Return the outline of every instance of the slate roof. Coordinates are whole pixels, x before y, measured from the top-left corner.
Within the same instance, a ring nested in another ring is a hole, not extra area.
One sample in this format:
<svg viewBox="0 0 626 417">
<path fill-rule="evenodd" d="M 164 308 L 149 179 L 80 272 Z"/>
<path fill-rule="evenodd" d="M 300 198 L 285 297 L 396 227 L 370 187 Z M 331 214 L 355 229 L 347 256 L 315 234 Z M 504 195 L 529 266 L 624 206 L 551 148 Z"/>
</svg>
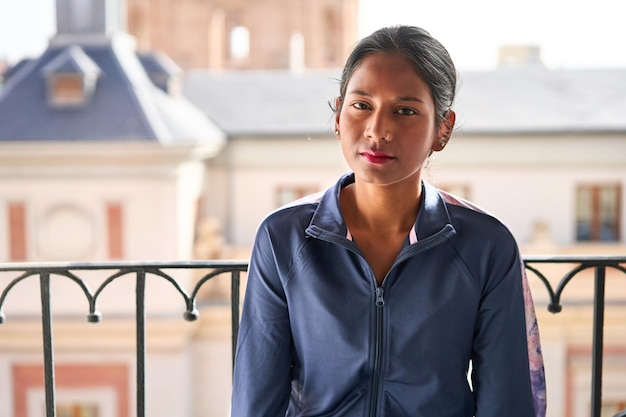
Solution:
<svg viewBox="0 0 626 417">
<path fill-rule="evenodd" d="M 63 49 L 63 52 L 59 54 L 41 69 L 40 73 L 46 77 L 55 73 L 78 74 L 85 75 L 89 74 L 98 75 L 101 73 L 100 69 L 96 63 L 88 57 L 80 47 L 76 45 L 73 45 Z"/>
<path fill-rule="evenodd" d="M 461 73 L 455 106 L 458 130 L 467 134 L 543 134 L 603 132 L 601 133 L 626 132 L 626 69 L 604 70 L 550 70 L 536 66 Z M 333 121 L 332 112 L 327 103 L 337 95 L 340 71 L 309 71 L 298 74 L 285 71 L 248 71 L 214 72 L 197 70 L 187 73 L 184 90 L 185 95 L 208 115 L 223 130 L 230 136 L 275 136 L 296 135 L 309 136 L 332 135 Z"/>
<path fill-rule="evenodd" d="M 462 74 L 455 107 L 457 112 L 457 126 L 469 133 L 518 133 L 522 134 L 561 133 L 626 133 L 626 69 L 549 70 L 535 66 L 482 72 L 470 72 Z"/>
<path fill-rule="evenodd" d="M 76 43 L 53 40 L 42 56 L 19 65 L 19 69 L 11 72 L 0 93 L 0 141 L 47 141 L 52 140 L 75 141 L 152 141 L 167 144 L 219 143 L 225 135 L 198 109 L 183 96 L 172 96 L 157 88 L 150 80 L 137 55 L 129 36 L 120 33 L 107 41 Z M 63 108 L 50 105 L 47 99 L 46 74 L 52 70 L 68 70 L 80 73 L 87 71 L 100 71 L 95 91 L 87 103 L 79 107 Z"/>
<path fill-rule="evenodd" d="M 338 93 L 340 71 L 308 71 L 301 73 L 285 71 L 237 71 L 215 72 L 199 70 L 192 70 L 186 74 L 184 84 L 184 95 L 211 118 L 229 136 L 288 136 L 292 135 L 315 136 L 332 135 L 333 123 L 333 114 L 328 104 Z"/>
<path fill-rule="evenodd" d="M 169 81 L 172 77 L 179 79 L 183 74 L 182 69 L 175 64 L 168 56 L 163 53 L 157 51 L 148 53 L 144 52 L 137 53 L 137 56 L 146 72 L 153 83 L 159 88 L 167 92 Z"/>
</svg>

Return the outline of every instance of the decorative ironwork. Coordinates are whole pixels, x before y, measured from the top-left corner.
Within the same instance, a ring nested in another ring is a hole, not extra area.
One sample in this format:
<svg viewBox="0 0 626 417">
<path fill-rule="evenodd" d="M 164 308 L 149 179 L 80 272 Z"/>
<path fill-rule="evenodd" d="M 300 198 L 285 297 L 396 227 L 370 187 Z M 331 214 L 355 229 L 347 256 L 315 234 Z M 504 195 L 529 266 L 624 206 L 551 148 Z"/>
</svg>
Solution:
<svg viewBox="0 0 626 417">
<path fill-rule="evenodd" d="M 50 277 L 54 275 L 68 278 L 79 286 L 89 303 L 88 322 L 97 323 L 103 318 L 98 308 L 98 299 L 107 286 L 116 280 L 130 276 L 135 278 L 136 290 L 136 321 L 137 417 L 145 417 L 145 332 L 146 310 L 145 306 L 146 280 L 148 276 L 160 277 L 170 283 L 183 299 L 186 307 L 182 317 L 188 321 L 195 321 L 199 316 L 197 301 L 200 288 L 208 281 L 222 274 L 231 274 L 231 303 L 232 357 L 234 361 L 240 314 L 241 273 L 247 271 L 248 261 L 190 261 L 186 262 L 111 262 L 89 263 L 0 263 L 0 273 L 18 273 L 4 288 L 0 296 L 0 325 L 6 321 L 3 307 L 12 288 L 20 282 L 31 277 L 38 277 L 40 284 L 43 335 L 46 417 L 55 417 L 55 396 L 52 322 L 50 302 Z M 561 299 L 564 289 L 573 278 L 584 271 L 594 270 L 594 282 L 592 355 L 591 417 L 600 417 L 602 393 L 602 360 L 606 273 L 607 269 L 616 269 L 626 274 L 626 257 L 616 256 L 526 256 L 524 262 L 530 278 L 534 275 L 544 284 L 549 296 L 548 311 L 558 314 L 563 308 Z M 189 294 L 168 271 L 177 269 L 203 269 L 211 270 L 196 281 Z M 554 288 L 551 282 L 539 269 L 540 264 L 575 264 L 574 268 L 568 271 Z M 96 271 L 112 272 L 92 293 L 85 280 L 77 275 L 81 271 Z"/>
<path fill-rule="evenodd" d="M 136 395 L 137 417 L 145 417 L 145 364 L 146 354 L 145 344 L 146 334 L 145 330 L 146 312 L 144 301 L 146 293 L 146 277 L 151 275 L 165 279 L 183 297 L 186 308 L 182 317 L 188 321 L 195 321 L 199 316 L 196 306 L 198 293 L 203 284 L 211 279 L 223 274 L 231 274 L 232 354 L 233 359 L 237 342 L 240 311 L 240 273 L 247 271 L 247 261 L 193 261 L 189 262 L 130 262 L 108 263 L 53 263 L 49 264 L 23 263 L 0 264 L 0 272 L 14 272 L 20 274 L 9 282 L 0 295 L 0 324 L 4 323 L 6 318 L 2 308 L 10 291 L 20 282 L 31 277 L 39 277 L 40 283 L 43 334 L 45 401 L 46 417 L 56 417 L 52 323 L 50 300 L 50 276 L 55 275 L 65 277 L 73 281 L 81 288 L 89 303 L 88 322 L 95 323 L 101 322 L 102 315 L 97 306 L 98 299 L 104 289 L 114 281 L 126 276 L 134 276 L 136 280 L 136 363 L 137 391 Z M 211 271 L 198 280 L 189 295 L 170 274 L 164 271 L 171 269 L 210 269 Z M 115 271 L 99 285 L 95 292 L 91 292 L 86 282 L 75 273 L 79 271 L 91 271 Z"/>
<path fill-rule="evenodd" d="M 594 271 L 593 329 L 592 342 L 592 364 L 591 401 L 591 417 L 601 417 L 603 359 L 605 295 L 606 271 L 610 268 L 618 270 L 626 274 L 626 268 L 622 265 L 626 263 L 626 256 L 620 256 L 529 256 L 524 259 L 526 270 L 536 275 L 544 284 L 550 297 L 550 302 L 547 309 L 553 313 L 558 313 L 562 310 L 561 297 L 565 288 L 574 277 L 582 272 L 590 269 Z M 575 268 L 571 269 L 559 282 L 555 290 L 549 280 L 534 265 L 536 264 L 578 264 Z"/>
</svg>

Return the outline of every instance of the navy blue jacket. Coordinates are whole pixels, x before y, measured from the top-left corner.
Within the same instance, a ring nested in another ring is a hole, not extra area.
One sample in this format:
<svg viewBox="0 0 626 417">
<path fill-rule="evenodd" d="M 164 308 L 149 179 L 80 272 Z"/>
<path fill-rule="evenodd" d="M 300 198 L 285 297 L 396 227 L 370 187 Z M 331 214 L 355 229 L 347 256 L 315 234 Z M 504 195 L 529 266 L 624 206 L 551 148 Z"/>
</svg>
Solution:
<svg viewBox="0 0 626 417">
<path fill-rule="evenodd" d="M 534 311 L 517 245 L 507 228 L 493 217 L 424 183 L 421 206 L 414 229 L 382 284 L 378 287 L 372 270 L 349 235 L 339 207 L 340 188 L 355 180 L 349 173 L 324 194 L 274 211 L 260 225 L 253 249 L 238 340 L 232 398 L 232 417 L 532 417 L 545 415 L 545 381 Z"/>
</svg>

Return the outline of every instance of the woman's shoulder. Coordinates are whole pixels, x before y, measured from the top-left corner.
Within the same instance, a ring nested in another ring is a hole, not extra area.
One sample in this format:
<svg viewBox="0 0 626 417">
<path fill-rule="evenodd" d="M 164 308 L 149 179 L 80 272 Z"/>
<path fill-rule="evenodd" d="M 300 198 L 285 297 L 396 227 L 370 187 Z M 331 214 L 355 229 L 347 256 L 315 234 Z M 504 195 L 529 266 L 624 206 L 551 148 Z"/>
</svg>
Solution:
<svg viewBox="0 0 626 417">
<path fill-rule="evenodd" d="M 494 214 L 475 203 L 459 196 L 440 189 L 437 190 L 446 205 L 452 222 L 455 228 L 462 227 L 466 229 L 477 229 L 478 233 L 497 235 L 507 239 L 513 237 L 511 232 L 504 222 Z"/>
<path fill-rule="evenodd" d="M 324 192 L 313 193 L 286 204 L 274 210 L 265 216 L 261 224 L 263 226 L 272 228 L 305 224 L 308 225 L 313 215 L 323 196 Z"/>
</svg>

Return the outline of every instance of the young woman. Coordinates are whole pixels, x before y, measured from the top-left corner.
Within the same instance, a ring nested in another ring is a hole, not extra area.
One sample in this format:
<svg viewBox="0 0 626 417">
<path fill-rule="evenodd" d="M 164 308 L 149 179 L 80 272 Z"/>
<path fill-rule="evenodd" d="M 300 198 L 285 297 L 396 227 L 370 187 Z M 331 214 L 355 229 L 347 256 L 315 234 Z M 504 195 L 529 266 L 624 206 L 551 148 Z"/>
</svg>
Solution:
<svg viewBox="0 0 626 417">
<path fill-rule="evenodd" d="M 545 382 L 535 315 L 518 248 L 508 229 L 492 216 L 423 182 L 421 172 L 430 154 L 444 150 L 454 129 L 455 113 L 451 110 L 456 90 L 456 70 L 445 48 L 423 29 L 407 26 L 382 28 L 359 42 L 346 62 L 335 107 L 335 131 L 352 172 L 339 179 L 336 185 L 317 198 L 305 199 L 270 214 L 259 227 L 252 256 L 237 348 L 232 401 L 232 417 L 410 417 L 532 417 L 545 415 Z"/>
</svg>

